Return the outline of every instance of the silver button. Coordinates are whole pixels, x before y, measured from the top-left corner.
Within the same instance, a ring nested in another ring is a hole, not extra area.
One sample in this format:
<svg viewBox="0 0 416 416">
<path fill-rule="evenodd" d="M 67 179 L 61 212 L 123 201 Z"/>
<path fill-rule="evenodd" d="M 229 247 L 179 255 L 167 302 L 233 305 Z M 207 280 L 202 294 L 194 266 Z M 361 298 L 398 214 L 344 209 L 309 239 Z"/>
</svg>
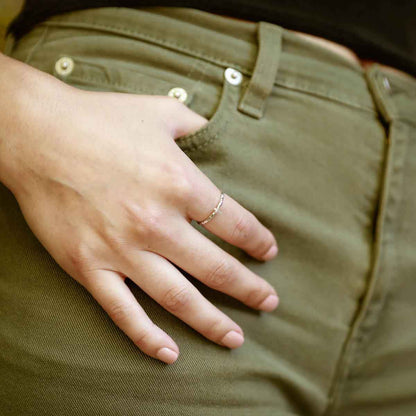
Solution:
<svg viewBox="0 0 416 416">
<path fill-rule="evenodd" d="M 62 57 L 56 61 L 55 65 L 55 69 L 58 74 L 62 76 L 66 76 L 70 74 L 73 71 L 74 67 L 74 61 L 69 57 Z"/>
<path fill-rule="evenodd" d="M 181 102 L 185 102 L 188 96 L 186 90 L 180 87 L 174 87 L 168 92 L 168 96 L 176 98 L 177 100 Z"/>
<path fill-rule="evenodd" d="M 224 72 L 225 79 L 231 84 L 234 85 L 239 85 L 242 81 L 242 77 L 243 79 L 242 73 L 237 70 L 233 68 L 229 67 Z"/>
</svg>

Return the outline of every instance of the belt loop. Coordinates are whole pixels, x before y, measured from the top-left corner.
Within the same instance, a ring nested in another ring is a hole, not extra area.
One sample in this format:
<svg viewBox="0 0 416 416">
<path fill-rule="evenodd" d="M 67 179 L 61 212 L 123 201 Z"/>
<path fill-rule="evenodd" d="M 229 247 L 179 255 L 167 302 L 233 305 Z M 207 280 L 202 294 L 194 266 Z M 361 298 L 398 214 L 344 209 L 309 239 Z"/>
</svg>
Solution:
<svg viewBox="0 0 416 416">
<path fill-rule="evenodd" d="M 391 123 L 396 115 L 397 111 L 394 105 L 394 102 L 391 98 L 392 87 L 388 78 L 383 73 L 380 66 L 376 63 L 375 63 L 365 69 L 364 73 L 367 81 L 370 92 L 374 100 L 376 107 L 385 123 Z"/>
<path fill-rule="evenodd" d="M 281 53 L 282 35 L 283 30 L 280 26 L 264 21 L 259 21 L 257 27 L 258 51 L 255 66 L 251 77 L 240 101 L 238 106 L 238 110 L 255 118 L 259 119 L 263 117 L 266 100 L 271 92 L 273 87 L 277 72 Z"/>
<path fill-rule="evenodd" d="M 369 87 L 378 110 L 385 122 L 390 123 L 398 120 L 402 120 L 413 123 L 416 118 L 416 78 L 405 72 L 393 69 L 377 63 L 376 63 L 365 69 L 365 73 Z"/>
</svg>

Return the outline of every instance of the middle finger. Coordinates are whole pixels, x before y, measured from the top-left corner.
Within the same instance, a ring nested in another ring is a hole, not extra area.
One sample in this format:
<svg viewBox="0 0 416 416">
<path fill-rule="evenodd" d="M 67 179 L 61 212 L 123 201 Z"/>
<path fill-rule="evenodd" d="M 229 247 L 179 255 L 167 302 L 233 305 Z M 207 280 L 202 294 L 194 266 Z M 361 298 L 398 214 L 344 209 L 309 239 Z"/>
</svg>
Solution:
<svg viewBox="0 0 416 416">
<path fill-rule="evenodd" d="M 133 252 L 124 264 L 125 274 L 150 296 L 169 312 L 173 314 L 210 340 L 230 348 L 238 348 L 244 340 L 244 336 L 242 328 L 204 297 L 192 283 L 169 261 L 155 253 L 147 251 Z"/>
<path fill-rule="evenodd" d="M 265 280 L 257 275 L 212 241 L 197 230 L 181 216 L 169 223 L 169 231 L 151 242 L 147 249 L 155 252 L 165 257 L 184 270 L 211 288 L 221 291 L 241 301 L 250 307 L 266 311 L 274 310 L 278 303 L 278 297 L 274 288 Z"/>
</svg>

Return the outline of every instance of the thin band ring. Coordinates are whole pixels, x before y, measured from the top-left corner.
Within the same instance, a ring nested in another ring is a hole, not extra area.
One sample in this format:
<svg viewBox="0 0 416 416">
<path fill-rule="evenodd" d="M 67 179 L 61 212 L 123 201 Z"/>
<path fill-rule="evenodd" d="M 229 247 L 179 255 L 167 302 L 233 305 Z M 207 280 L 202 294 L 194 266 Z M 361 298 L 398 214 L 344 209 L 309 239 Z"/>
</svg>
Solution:
<svg viewBox="0 0 416 416">
<path fill-rule="evenodd" d="M 209 215 L 203 220 L 198 222 L 198 224 L 202 225 L 212 220 L 212 218 L 216 215 L 223 203 L 224 199 L 224 194 L 225 193 L 221 192 L 220 199 L 217 205 Z"/>
</svg>

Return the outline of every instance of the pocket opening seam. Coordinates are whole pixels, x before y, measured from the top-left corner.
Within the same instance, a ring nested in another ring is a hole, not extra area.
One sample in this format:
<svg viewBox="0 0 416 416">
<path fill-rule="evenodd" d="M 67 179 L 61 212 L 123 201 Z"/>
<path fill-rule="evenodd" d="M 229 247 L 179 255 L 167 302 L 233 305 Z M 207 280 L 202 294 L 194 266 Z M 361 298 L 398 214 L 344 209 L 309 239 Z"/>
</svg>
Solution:
<svg viewBox="0 0 416 416">
<path fill-rule="evenodd" d="M 223 74 L 220 90 L 219 99 L 217 105 L 207 123 L 199 129 L 195 131 L 177 138 L 176 142 L 183 151 L 191 152 L 206 146 L 217 138 L 219 133 L 223 131 L 228 123 L 226 115 L 231 107 L 231 96 L 239 90 L 236 86 L 230 84 Z M 154 86 L 149 88 L 141 87 L 139 83 L 135 84 L 134 82 L 123 83 L 92 76 L 85 73 L 78 75 L 72 73 L 64 76 L 58 74 L 55 69 L 53 73 L 58 79 L 71 85 L 81 87 L 91 85 L 100 88 L 113 88 L 126 93 L 142 93 L 145 95 L 166 95 L 157 92 L 158 88 Z M 156 86 L 158 81 L 166 85 L 170 85 L 169 81 L 155 77 L 138 71 L 137 73 L 139 77 L 153 79 Z M 70 54 L 65 56 L 71 56 L 74 60 L 76 66 L 87 68 L 93 64 Z M 118 69 L 121 73 L 125 70 L 134 73 L 134 69 Z M 189 94 L 188 100 L 192 102 L 193 90 Z"/>
<path fill-rule="evenodd" d="M 196 131 L 185 135 L 176 139 L 176 142 L 181 149 L 189 152 L 198 150 L 208 145 L 218 138 L 220 133 L 224 132 L 231 119 L 225 115 L 230 115 L 230 111 L 237 105 L 232 98 L 241 89 L 228 83 L 224 77 L 219 101 L 213 115 L 208 119 L 208 123 Z"/>
</svg>

